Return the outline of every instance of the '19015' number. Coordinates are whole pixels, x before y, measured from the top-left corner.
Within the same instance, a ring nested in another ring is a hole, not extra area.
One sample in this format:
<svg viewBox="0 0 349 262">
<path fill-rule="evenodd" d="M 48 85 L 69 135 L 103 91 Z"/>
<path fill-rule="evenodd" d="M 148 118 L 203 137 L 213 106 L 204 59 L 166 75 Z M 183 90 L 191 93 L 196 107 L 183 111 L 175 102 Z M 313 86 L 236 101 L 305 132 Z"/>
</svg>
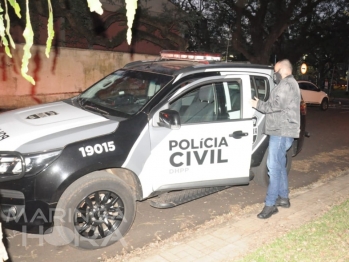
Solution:
<svg viewBox="0 0 349 262">
<path fill-rule="evenodd" d="M 79 148 L 79 150 L 82 154 L 83 157 L 90 156 L 92 156 L 94 153 L 99 154 L 100 154 L 104 152 L 114 151 L 115 149 L 114 141 L 110 141 L 100 144 L 96 144 L 93 146 L 88 146 Z"/>
</svg>

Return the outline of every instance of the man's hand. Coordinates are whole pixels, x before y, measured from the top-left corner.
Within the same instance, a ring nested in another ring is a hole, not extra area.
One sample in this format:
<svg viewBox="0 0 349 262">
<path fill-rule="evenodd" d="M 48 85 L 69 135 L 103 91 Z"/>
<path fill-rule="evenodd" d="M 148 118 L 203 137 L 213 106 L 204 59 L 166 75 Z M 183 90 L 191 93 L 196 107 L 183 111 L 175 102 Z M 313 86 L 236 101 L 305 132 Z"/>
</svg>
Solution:
<svg viewBox="0 0 349 262">
<path fill-rule="evenodd" d="M 253 108 L 257 108 L 257 106 L 259 99 L 257 97 L 253 97 L 255 98 L 250 100 L 250 104 Z"/>
</svg>

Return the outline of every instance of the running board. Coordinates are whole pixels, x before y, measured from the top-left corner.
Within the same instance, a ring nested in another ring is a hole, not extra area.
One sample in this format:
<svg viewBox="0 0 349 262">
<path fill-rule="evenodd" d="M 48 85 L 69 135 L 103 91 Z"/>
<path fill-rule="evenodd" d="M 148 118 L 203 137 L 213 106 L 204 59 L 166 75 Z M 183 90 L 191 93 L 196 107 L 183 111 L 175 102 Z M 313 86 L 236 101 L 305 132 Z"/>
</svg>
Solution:
<svg viewBox="0 0 349 262">
<path fill-rule="evenodd" d="M 166 193 L 164 193 L 150 200 L 150 204 L 152 207 L 161 209 L 170 208 L 183 204 L 202 197 L 212 194 L 230 187 L 228 186 L 223 186 L 221 187 L 213 187 L 205 188 L 191 189 L 178 191 L 174 191 Z"/>
</svg>

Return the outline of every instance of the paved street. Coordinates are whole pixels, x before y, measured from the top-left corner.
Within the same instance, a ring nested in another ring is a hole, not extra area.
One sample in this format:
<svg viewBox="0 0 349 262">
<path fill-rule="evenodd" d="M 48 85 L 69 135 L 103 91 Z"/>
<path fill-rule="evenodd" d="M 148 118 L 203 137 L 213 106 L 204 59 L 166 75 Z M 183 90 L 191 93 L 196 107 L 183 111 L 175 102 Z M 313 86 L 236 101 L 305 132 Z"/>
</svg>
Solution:
<svg viewBox="0 0 349 262">
<path fill-rule="evenodd" d="M 129 233 L 122 242 L 100 250 L 92 251 L 78 250 L 69 246 L 61 247 L 54 247 L 45 242 L 41 244 L 35 235 L 27 235 L 11 231 L 7 231 L 9 251 L 12 261 L 96 261 L 106 257 L 110 257 L 139 248 L 151 243 L 165 240 L 177 234 L 192 230 L 217 217 L 229 213 L 237 207 L 239 208 L 262 203 L 265 195 L 265 189 L 258 186 L 252 181 L 249 186 L 241 187 L 234 187 L 171 209 L 161 210 L 150 207 L 147 201 L 139 203 L 135 222 Z M 315 107 L 308 108 L 307 129 L 311 134 L 311 138 L 306 139 L 303 151 L 293 161 L 293 165 L 290 175 L 290 186 L 294 189 L 313 183 L 323 176 L 349 168 L 348 150 L 349 138 L 349 110 L 332 108 L 324 112 Z"/>
</svg>

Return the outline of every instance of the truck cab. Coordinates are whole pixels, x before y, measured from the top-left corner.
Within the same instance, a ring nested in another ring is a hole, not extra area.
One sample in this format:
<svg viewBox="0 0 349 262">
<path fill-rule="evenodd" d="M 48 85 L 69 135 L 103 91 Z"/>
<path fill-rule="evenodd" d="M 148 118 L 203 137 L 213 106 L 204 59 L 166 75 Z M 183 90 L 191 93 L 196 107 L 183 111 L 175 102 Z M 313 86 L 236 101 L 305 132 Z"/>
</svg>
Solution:
<svg viewBox="0 0 349 262">
<path fill-rule="evenodd" d="M 101 248 L 120 240 L 131 227 L 136 213 L 136 202 L 148 199 L 154 208 L 170 208 L 232 186 L 247 185 L 253 177 L 262 185 L 268 185 L 266 162 L 268 138 L 263 132 L 265 116 L 251 107 L 249 101 L 254 97 L 267 101 L 273 86 L 273 66 L 219 62 L 220 56 L 216 54 L 169 51 L 163 51 L 158 60 L 133 62 L 103 78 L 78 96 L 66 100 L 0 113 L 0 213 L 5 227 L 33 233 L 56 233 L 63 242 L 87 249 Z M 306 108 L 304 103 L 300 108 L 302 115 L 301 133 L 288 154 L 288 171 L 291 166 L 291 158 L 301 150 L 305 133 L 305 118 Z"/>
</svg>

